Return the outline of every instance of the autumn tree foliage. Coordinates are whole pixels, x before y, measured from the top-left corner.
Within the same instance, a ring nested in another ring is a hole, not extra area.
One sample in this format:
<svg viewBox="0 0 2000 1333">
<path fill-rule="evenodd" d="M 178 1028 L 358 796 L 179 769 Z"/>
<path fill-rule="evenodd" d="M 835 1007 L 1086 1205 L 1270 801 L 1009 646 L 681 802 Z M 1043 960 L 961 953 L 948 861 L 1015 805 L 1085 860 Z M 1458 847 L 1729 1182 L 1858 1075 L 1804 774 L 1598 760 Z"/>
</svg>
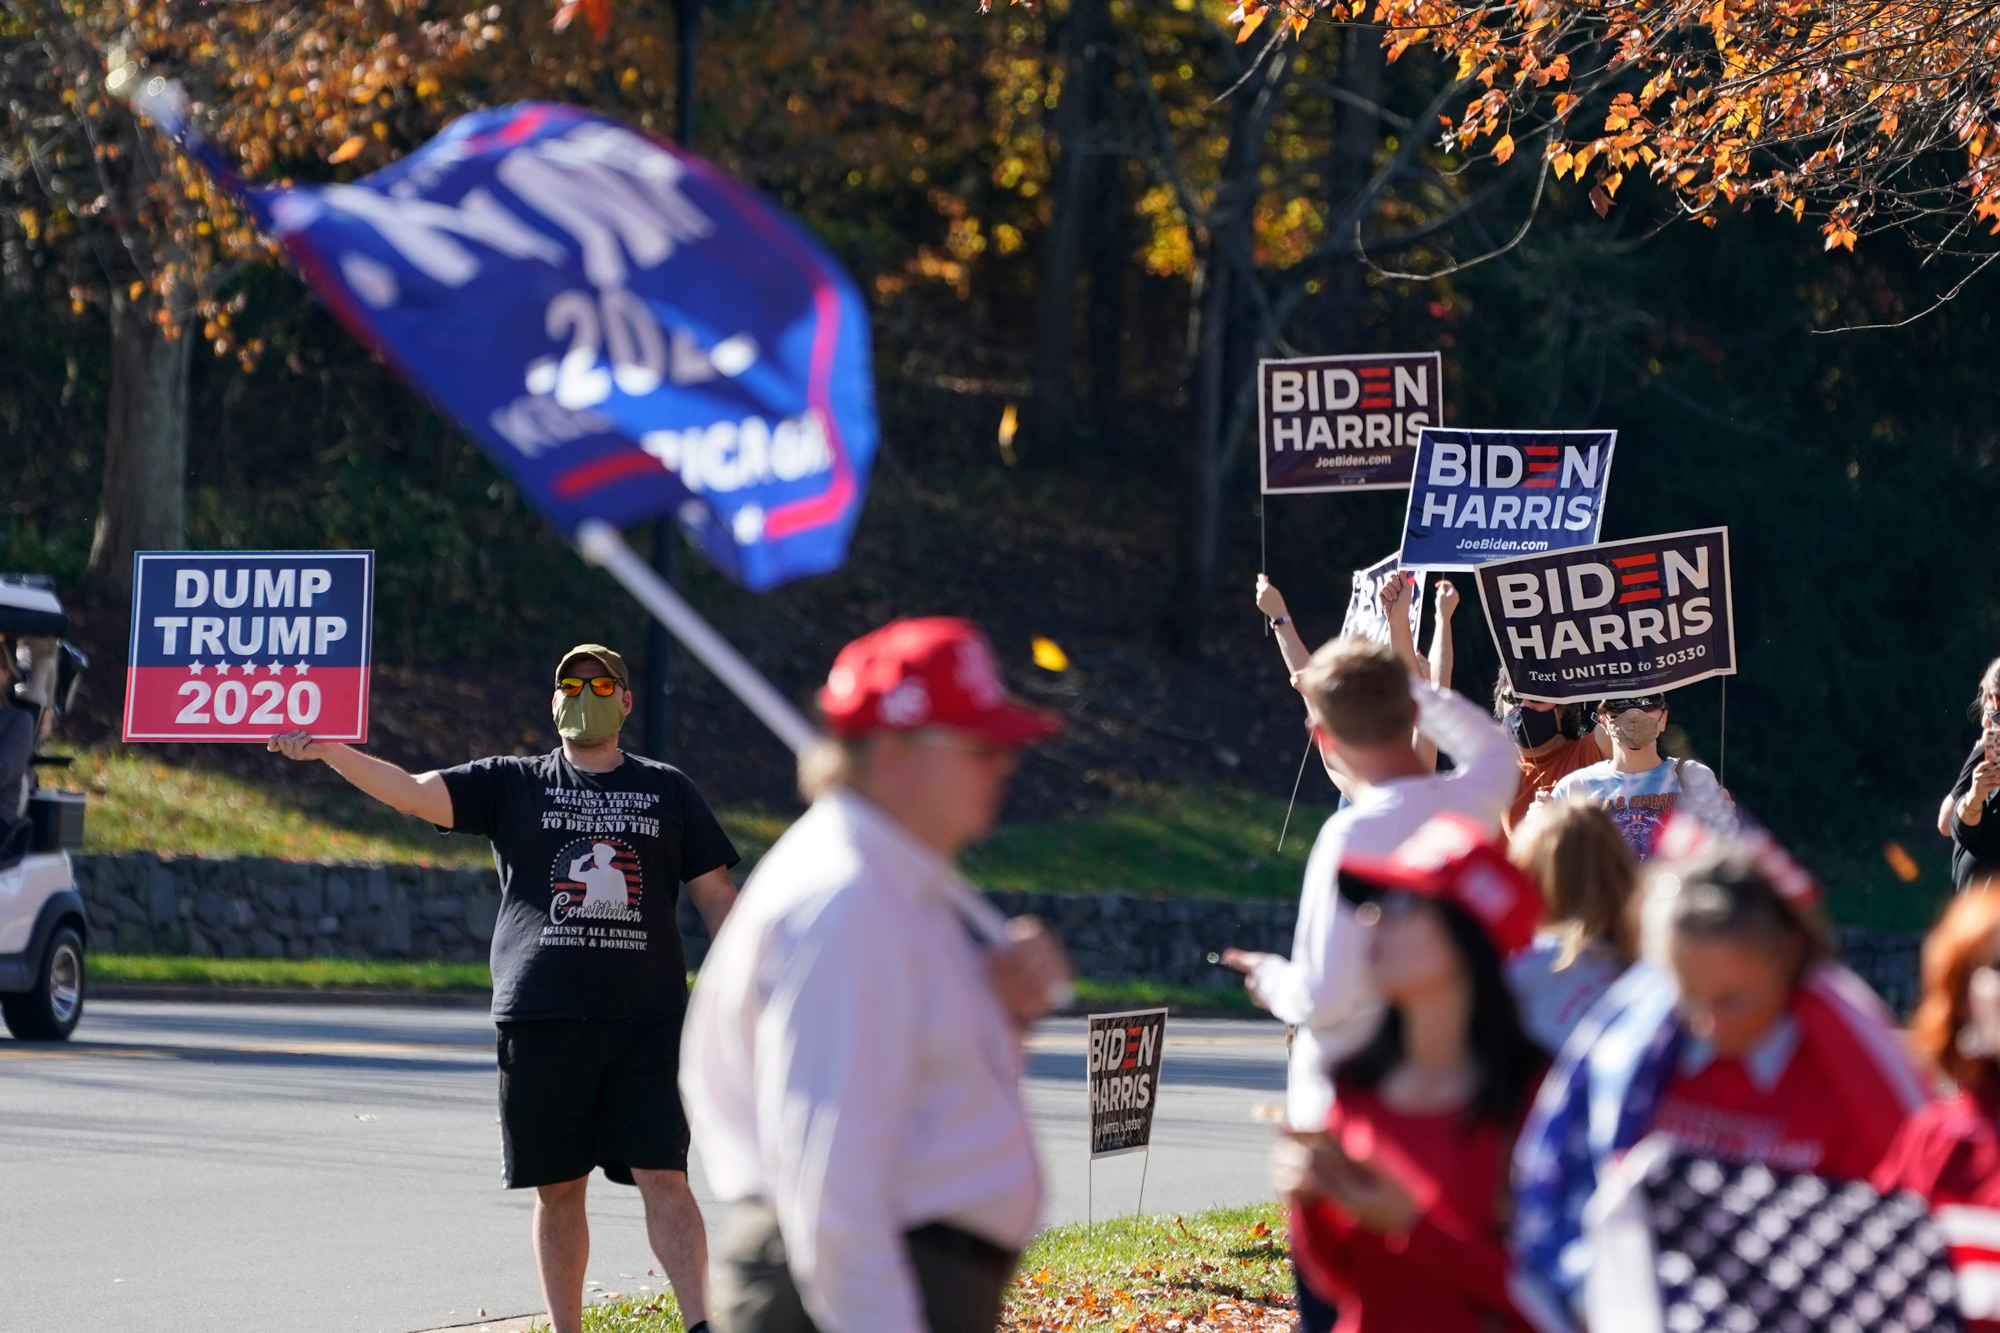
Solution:
<svg viewBox="0 0 2000 1333">
<path fill-rule="evenodd" d="M 265 350 L 259 335 L 240 336 L 243 268 L 276 260 L 227 189 L 136 118 L 126 100 L 138 81 L 169 77 L 185 87 L 196 123 L 250 182 L 360 175 L 411 151 L 461 111 L 529 97 L 582 101 L 644 126 L 663 122 L 675 80 L 672 27 L 630 14 L 614 45 L 600 40 L 610 7 L 598 0 L 581 5 L 586 22 L 567 32 L 550 30 L 567 12 L 534 0 L 519 5 L 438 3 L 434 0 L 352 0 L 317 6 L 214 5 L 198 0 L 9 0 L 0 10 L 0 235 L 8 284 L 70 309 L 84 326 L 108 318 L 112 372 L 101 503 L 91 560 L 92 580 L 115 598 L 125 590 L 133 550 L 183 545 L 187 389 L 191 358 L 199 346 L 251 366 Z"/>
<path fill-rule="evenodd" d="M 1052 196 L 1038 304 L 1030 449 L 1046 442 L 1072 393 L 1069 345 L 1087 348 L 1094 373 L 1107 350 L 1099 308 L 1106 284 L 1102 259 L 1083 264 L 1066 221 L 1097 241 L 1118 236 L 1150 277 L 1182 281 L 1185 332 L 1176 361 L 1178 421 L 1185 431 L 1177 592 L 1168 637 L 1184 649 L 1201 646 L 1216 592 L 1221 536 L 1256 461 L 1248 446 L 1259 357 L 1362 349 L 1381 316 L 1378 266 L 1406 266 L 1420 252 L 1485 226 L 1498 229 L 1523 212 L 1535 176 L 1526 160 L 1468 177 L 1428 127 L 1472 85 L 1436 60 L 1413 58 L 1391 68 L 1377 32 L 1298 18 L 1279 30 L 1231 23 L 1225 4 L 1183 0 L 1158 5 L 1062 0 L 1041 10 L 1059 56 L 1049 66 L 1053 160 L 1046 173 Z M 1079 272 L 1090 269 L 1087 316 L 1077 328 Z M 1103 204 L 1107 196 L 1130 199 L 1130 216 Z M 1007 10 L 1003 22 L 1020 27 L 1019 10 Z"/>
<path fill-rule="evenodd" d="M 1508 4 L 1445 0 L 1283 0 L 1274 8 L 1246 0 L 1243 27 L 1249 32 L 1275 14 L 1277 32 L 1325 21 L 1378 23 L 1392 58 L 1421 45 L 1436 50 L 1482 86 L 1442 129 L 1445 147 L 1504 160 L 1530 143 L 1555 174 L 1583 184 L 1600 213 L 1610 209 L 1627 180 L 1643 175 L 1663 189 L 1674 214 L 1711 224 L 1734 206 L 1766 203 L 1798 219 L 1817 218 L 1827 248 L 1851 248 L 1868 232 L 1899 228 L 1936 250 L 1985 254 L 1971 237 L 2000 230 L 2000 11 L 1941 0 L 1522 0 Z"/>
<path fill-rule="evenodd" d="M 266 262 L 269 254 L 228 192 L 139 122 L 118 87 L 162 68 L 187 82 L 199 113 L 250 177 L 351 160 L 437 118 L 443 69 L 498 36 L 491 24 L 419 14 L 410 6 L 366 3 L 287 10 L 188 3 L 21 2 L 7 4 L 0 29 L 0 221 L 8 282 L 16 291 L 35 288 L 81 317 L 94 308 L 108 317 L 112 373 L 100 506 L 90 565 L 98 587 L 115 595 L 126 589 L 133 550 L 183 545 L 187 389 L 191 356 L 199 341 L 250 361 L 261 349 L 255 339 L 237 340 L 230 325 L 241 307 L 230 286 L 244 262 Z"/>
</svg>

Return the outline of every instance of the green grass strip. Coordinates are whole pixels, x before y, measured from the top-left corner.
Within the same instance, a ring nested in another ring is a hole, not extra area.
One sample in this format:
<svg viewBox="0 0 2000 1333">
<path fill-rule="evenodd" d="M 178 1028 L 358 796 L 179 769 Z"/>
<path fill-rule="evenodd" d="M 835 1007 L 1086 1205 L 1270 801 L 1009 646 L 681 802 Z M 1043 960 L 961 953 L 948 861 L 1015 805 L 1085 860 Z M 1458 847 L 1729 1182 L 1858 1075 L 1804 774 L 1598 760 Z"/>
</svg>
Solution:
<svg viewBox="0 0 2000 1333">
<path fill-rule="evenodd" d="M 982 888 L 1219 899 L 1289 899 L 1296 896 L 1307 852 L 1327 809 L 1302 805 L 1294 814 L 1282 854 L 1275 848 L 1286 808 L 1282 801 L 1223 787 L 1133 787 L 1102 813 L 1006 825 L 963 858 L 967 875 Z M 63 750 L 75 760 L 72 769 L 44 771 L 45 781 L 84 790 L 89 796 L 83 852 L 100 854 L 137 851 L 210 857 L 262 856 L 301 861 L 481 867 L 492 864 L 484 839 L 439 836 L 427 826 L 345 788 L 258 783 L 211 770 L 166 764 L 139 750 L 101 747 Z M 788 816 L 724 808 L 717 815 L 745 858 L 745 873 L 790 824 Z"/>
<path fill-rule="evenodd" d="M 1296 899 L 1312 841 L 1331 810 L 1302 805 L 1294 812 L 1282 853 L 1276 847 L 1287 806 L 1283 801 L 1222 787 L 1154 787 L 1130 791 L 1103 813 L 1056 820 L 1006 824 L 962 858 L 967 876 L 982 887 L 1064 893 L 1117 893 L 1135 896 L 1219 899 Z"/>
<path fill-rule="evenodd" d="M 1022 1261 L 1004 1326 L 1015 1333 L 1052 1333 L 1056 1330 L 1123 1330 L 1139 1325 L 1157 1330 L 1168 1316 L 1202 1321 L 1197 1327 L 1253 1331 L 1291 1327 L 1293 1289 L 1283 1207 L 1275 1203 L 1217 1209 L 1183 1217 L 1150 1215 L 1052 1228 L 1039 1236 Z"/>
<path fill-rule="evenodd" d="M 1169 1318 L 1207 1321 L 1198 1326 L 1253 1331 L 1291 1326 L 1292 1287 L 1283 1209 L 1275 1203 L 1177 1216 L 1148 1216 L 1058 1227 L 1043 1232 L 1024 1257 L 1008 1299 L 1003 1328 L 1008 1333 L 1090 1333 L 1143 1327 L 1157 1330 Z M 638 1280 L 585 1311 L 585 1333 L 684 1333 L 677 1305 L 661 1278 L 649 1277 L 642 1292 Z"/>
<path fill-rule="evenodd" d="M 179 984 L 268 988 L 341 989 L 357 988 L 429 992 L 491 990 L 491 973 L 484 962 L 315 959 L 244 959 L 92 952 L 88 956 L 89 977 L 94 983 Z M 1100 1012 L 1162 1005 L 1209 1010 L 1256 1012 L 1239 987 L 1220 991 L 1137 982 L 1083 980 L 1077 986 L 1079 1004 Z"/>
<path fill-rule="evenodd" d="M 1096 1012 L 1113 1012 L 1118 1010 L 1165 1006 L 1202 1011 L 1221 1011 L 1252 1016 L 1262 1012 L 1250 1000 L 1240 982 L 1221 989 L 1171 985 L 1138 980 L 1105 980 L 1081 979 L 1076 984 L 1076 1004 Z"/>
<path fill-rule="evenodd" d="M 229 959 L 91 952 L 86 964 L 92 982 L 136 984 L 193 984 L 268 988 L 339 989 L 362 988 L 428 992 L 491 990 L 491 974 L 485 962 L 312 959 Z"/>
</svg>

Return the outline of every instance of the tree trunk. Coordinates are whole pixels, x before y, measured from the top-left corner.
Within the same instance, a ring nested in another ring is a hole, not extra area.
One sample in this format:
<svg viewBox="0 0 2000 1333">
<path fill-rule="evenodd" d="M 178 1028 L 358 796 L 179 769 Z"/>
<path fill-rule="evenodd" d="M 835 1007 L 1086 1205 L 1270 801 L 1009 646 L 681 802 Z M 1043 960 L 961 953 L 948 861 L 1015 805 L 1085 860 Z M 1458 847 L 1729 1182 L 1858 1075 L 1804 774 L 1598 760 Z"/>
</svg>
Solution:
<svg viewBox="0 0 2000 1333">
<path fill-rule="evenodd" d="M 1178 589 L 1168 631 L 1171 644 L 1182 653 L 1196 654 L 1204 643 L 1217 580 L 1222 532 L 1224 484 L 1230 444 L 1229 405 L 1233 397 L 1228 372 L 1242 274 L 1249 274 L 1253 262 L 1252 228 L 1265 140 L 1277 108 L 1288 61 L 1283 52 L 1272 57 L 1265 70 L 1231 99 L 1231 133 L 1204 242 L 1197 246 L 1197 272 L 1188 343 L 1188 374 L 1191 414 Z"/>
<path fill-rule="evenodd" d="M 1086 231 L 1093 223 L 1092 207 L 1101 191 L 1099 181 L 1111 164 L 1099 141 L 1117 59 L 1108 0 L 1073 0 L 1062 38 L 1064 81 L 1054 121 L 1058 152 L 1054 181 L 1054 215 L 1046 236 L 1035 328 L 1031 432 L 1042 441 L 1054 441 L 1069 428 L 1073 411 L 1071 369 L 1074 347 L 1074 310 Z"/>
<path fill-rule="evenodd" d="M 1213 600 L 1218 567 L 1222 511 L 1222 473 L 1219 464 L 1223 414 L 1227 391 L 1224 378 L 1227 332 L 1234 288 L 1232 264 L 1215 244 L 1201 261 L 1200 288 L 1190 331 L 1192 409 L 1180 586 L 1173 636 L 1176 648 L 1186 653 L 1198 652 L 1206 636 L 1208 614 Z"/>
<path fill-rule="evenodd" d="M 1337 104 L 1338 128 L 1329 173 L 1330 197 L 1345 203 L 1361 193 L 1369 183 L 1381 132 L 1381 119 L 1372 111 L 1351 101 Z M 1361 308 L 1368 294 L 1363 266 L 1350 250 L 1341 250 L 1332 263 L 1330 275 L 1333 344 L 1328 352 L 1361 352 Z M 1359 100 L 1379 107 L 1383 93 L 1385 57 L 1379 36 L 1372 30 L 1354 27 L 1347 31 L 1339 84 Z"/>
<path fill-rule="evenodd" d="M 89 567 L 91 586 L 122 604 L 129 600 L 135 551 L 180 549 L 185 544 L 185 493 L 187 462 L 187 407 L 193 335 L 189 324 L 170 336 L 154 318 L 151 301 L 135 304 L 114 292 L 111 309 L 112 370 L 101 497 Z"/>
<path fill-rule="evenodd" d="M 1116 429 L 1122 415 L 1122 364 L 1124 333 L 1125 283 L 1135 245 L 1131 217 L 1126 205 L 1125 182 L 1119 162 L 1106 157 L 1097 177 L 1091 216 L 1095 219 L 1090 244 L 1090 292 L 1087 319 L 1091 374 L 1090 413 L 1094 427 L 1102 433 Z"/>
<path fill-rule="evenodd" d="M 1287 586 L 1290 606 L 1317 619 L 1341 613 L 1348 592 L 1340 571 L 1329 566 L 1325 553 L 1336 549 L 1351 508 L 1314 502 L 1267 504 L 1267 531 L 1270 535 L 1272 577 Z M 1339 74 L 1339 86 L 1369 106 L 1346 100 L 1335 101 L 1333 146 L 1327 169 L 1327 194 L 1338 210 L 1363 193 L 1372 177 L 1383 123 L 1370 106 L 1380 106 L 1385 78 L 1385 56 L 1376 31 L 1355 26 L 1347 31 Z M 1363 312 L 1370 295 L 1364 268 L 1349 246 L 1337 249 L 1328 261 L 1326 294 L 1319 303 L 1302 351 L 1328 354 L 1365 352 Z"/>
</svg>

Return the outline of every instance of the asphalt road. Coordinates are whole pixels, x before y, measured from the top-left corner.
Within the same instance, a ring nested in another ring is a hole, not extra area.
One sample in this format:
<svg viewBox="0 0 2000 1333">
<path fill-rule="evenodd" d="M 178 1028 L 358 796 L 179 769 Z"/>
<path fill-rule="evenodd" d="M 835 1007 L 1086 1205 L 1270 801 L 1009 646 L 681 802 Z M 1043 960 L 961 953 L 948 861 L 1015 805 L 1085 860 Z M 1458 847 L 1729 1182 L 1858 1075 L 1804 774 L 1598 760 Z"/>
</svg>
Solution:
<svg viewBox="0 0 2000 1333">
<path fill-rule="evenodd" d="M 477 1010 L 97 1002 L 69 1044 L 0 1042 L 0 1328 L 56 1333 L 152 1333 L 185 1327 L 220 1333 L 401 1333 L 521 1314 L 541 1308 L 528 1243 L 529 1195 L 500 1189 L 492 1027 Z M 1272 1023 L 1194 1019 L 1171 1022 L 1152 1154 L 1086 1162 L 1083 1022 L 1045 1023 L 1031 1041 L 1027 1088 L 1048 1186 L 1050 1223 L 1135 1211 L 1143 1170 L 1146 1212 L 1165 1213 L 1267 1198 L 1262 1161 L 1269 1134 L 1254 1112 L 1282 1099 L 1283 1030 Z M 593 1186 L 591 1290 L 608 1294 L 657 1287 L 635 1193 L 597 1177 Z M 695 1190 L 708 1202 L 696 1149 Z"/>
</svg>

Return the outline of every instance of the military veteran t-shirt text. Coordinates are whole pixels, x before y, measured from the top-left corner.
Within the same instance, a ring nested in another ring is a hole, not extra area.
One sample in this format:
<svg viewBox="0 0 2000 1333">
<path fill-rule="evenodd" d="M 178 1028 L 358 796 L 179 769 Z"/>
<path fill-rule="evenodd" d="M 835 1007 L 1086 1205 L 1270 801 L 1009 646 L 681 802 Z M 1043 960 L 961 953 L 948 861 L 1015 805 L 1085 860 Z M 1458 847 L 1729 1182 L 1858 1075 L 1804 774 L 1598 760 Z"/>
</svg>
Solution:
<svg viewBox="0 0 2000 1333">
<path fill-rule="evenodd" d="M 741 859 L 691 781 L 671 766 L 627 753 L 621 766 L 603 774 L 579 771 L 557 750 L 542 756 L 488 758 L 440 771 L 453 804 L 453 831 L 490 838 L 502 889 L 491 954 L 495 1021 L 576 1018 L 679 1019 L 686 1002 L 685 962 L 675 918 L 680 883 Z"/>
</svg>

